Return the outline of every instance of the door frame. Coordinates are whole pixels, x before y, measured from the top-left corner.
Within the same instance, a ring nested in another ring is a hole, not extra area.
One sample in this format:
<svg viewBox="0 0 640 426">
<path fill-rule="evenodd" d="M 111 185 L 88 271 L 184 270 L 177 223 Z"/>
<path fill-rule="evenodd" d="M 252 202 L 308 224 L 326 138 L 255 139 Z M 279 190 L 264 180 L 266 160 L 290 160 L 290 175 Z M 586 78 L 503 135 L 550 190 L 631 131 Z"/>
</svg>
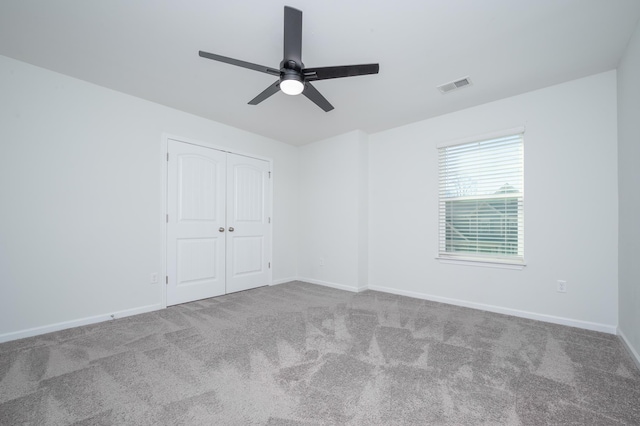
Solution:
<svg viewBox="0 0 640 426">
<path fill-rule="evenodd" d="M 167 308 L 167 290 L 166 286 L 167 274 L 167 227 L 166 218 L 168 214 L 168 164 L 167 160 L 168 152 L 168 141 L 173 140 L 179 142 L 217 150 L 223 152 L 252 158 L 268 162 L 270 173 L 273 172 L 273 159 L 236 150 L 208 142 L 166 133 L 163 133 L 161 139 L 161 192 L 162 198 L 161 233 L 161 249 L 162 269 L 159 281 L 161 296 L 161 308 Z M 271 219 L 270 237 L 268 243 L 271 256 L 269 263 L 273 263 L 273 179 L 269 179 L 268 184 L 268 188 L 270 200 L 268 207 L 268 214 Z M 273 268 L 272 264 L 268 271 L 268 285 L 272 285 L 273 279 Z"/>
</svg>

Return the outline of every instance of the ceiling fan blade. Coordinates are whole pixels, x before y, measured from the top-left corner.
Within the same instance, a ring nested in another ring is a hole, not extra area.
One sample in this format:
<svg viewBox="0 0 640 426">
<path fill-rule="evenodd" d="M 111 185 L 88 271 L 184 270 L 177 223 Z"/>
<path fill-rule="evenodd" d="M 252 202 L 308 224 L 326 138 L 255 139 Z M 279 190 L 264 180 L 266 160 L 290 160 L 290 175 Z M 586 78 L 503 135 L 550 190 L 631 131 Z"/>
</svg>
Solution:
<svg viewBox="0 0 640 426">
<path fill-rule="evenodd" d="M 306 80 L 311 81 L 322 80 L 336 78 L 348 77 L 372 74 L 377 74 L 379 71 L 379 64 L 359 64 L 361 65 L 338 66 L 314 68 L 307 68 L 302 71 Z"/>
<path fill-rule="evenodd" d="M 199 56 L 205 58 L 241 67 L 246 68 L 265 73 L 276 76 L 281 75 L 279 70 L 264 66 L 235 59 L 223 56 L 202 51 L 199 51 Z"/>
<path fill-rule="evenodd" d="M 247 103 L 251 105 L 256 105 L 260 103 L 274 94 L 280 90 L 279 87 L 280 81 L 278 80 L 273 84 L 268 87 L 262 92 L 249 102 Z"/>
<path fill-rule="evenodd" d="M 326 112 L 333 110 L 334 108 L 320 92 L 313 86 L 309 82 L 305 82 L 305 87 L 303 93 L 305 96 L 321 108 Z"/>
<path fill-rule="evenodd" d="M 293 8 L 285 5 L 284 10 L 284 61 L 294 61 L 301 66 L 302 62 L 301 57 L 302 33 L 302 11 Z"/>
</svg>

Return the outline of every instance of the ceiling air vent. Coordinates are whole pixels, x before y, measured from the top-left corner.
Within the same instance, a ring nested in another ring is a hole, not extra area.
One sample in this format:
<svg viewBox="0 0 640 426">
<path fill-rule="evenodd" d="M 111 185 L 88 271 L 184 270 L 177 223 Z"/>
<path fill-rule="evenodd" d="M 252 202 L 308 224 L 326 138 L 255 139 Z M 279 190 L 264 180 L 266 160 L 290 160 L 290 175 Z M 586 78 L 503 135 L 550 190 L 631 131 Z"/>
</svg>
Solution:
<svg viewBox="0 0 640 426">
<path fill-rule="evenodd" d="M 467 86 L 471 84 L 471 81 L 468 76 L 464 78 L 455 81 L 443 84 L 437 87 L 441 92 L 442 93 L 447 93 L 463 87 Z"/>
</svg>

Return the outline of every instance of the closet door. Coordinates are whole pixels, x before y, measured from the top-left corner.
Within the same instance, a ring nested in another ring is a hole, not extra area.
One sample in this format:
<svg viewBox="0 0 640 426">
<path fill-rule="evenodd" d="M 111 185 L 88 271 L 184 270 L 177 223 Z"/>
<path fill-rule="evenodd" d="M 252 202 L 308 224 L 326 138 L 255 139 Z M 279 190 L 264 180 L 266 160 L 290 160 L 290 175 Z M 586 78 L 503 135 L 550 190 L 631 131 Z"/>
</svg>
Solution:
<svg viewBox="0 0 640 426">
<path fill-rule="evenodd" d="M 169 139 L 168 144 L 167 223 L 167 305 L 173 305 L 215 296 L 225 294 L 225 244 L 226 226 L 225 221 L 226 153 Z"/>
<path fill-rule="evenodd" d="M 239 291 L 266 285 L 270 283 L 270 261 L 271 257 L 270 226 L 270 181 L 269 162 L 233 154 L 227 154 L 227 211 L 226 268 L 227 276 L 226 289 L 227 293 Z"/>
</svg>

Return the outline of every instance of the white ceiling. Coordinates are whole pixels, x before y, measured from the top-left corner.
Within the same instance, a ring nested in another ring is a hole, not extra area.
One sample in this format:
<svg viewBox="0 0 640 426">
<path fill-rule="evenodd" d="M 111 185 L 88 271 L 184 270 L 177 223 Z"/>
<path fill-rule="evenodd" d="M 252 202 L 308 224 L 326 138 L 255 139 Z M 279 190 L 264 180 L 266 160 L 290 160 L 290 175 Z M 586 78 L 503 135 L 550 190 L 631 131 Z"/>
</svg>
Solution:
<svg viewBox="0 0 640 426">
<path fill-rule="evenodd" d="M 615 68 L 640 17 L 640 0 L 289 0 L 285 3 L 274 0 L 221 1 L 217 0 L 3 0 L 0 4 L 0 54 L 297 146 L 357 129 L 371 133 Z M 282 58 L 283 5 L 303 10 L 303 62 L 310 67 L 379 62 L 380 74 L 315 82 L 315 86 L 336 108 L 327 114 L 303 96 L 287 96 L 280 92 L 255 107 L 246 103 L 276 80 L 271 76 L 198 57 L 201 50 L 277 68 Z M 474 85 L 443 95 L 435 86 L 469 75 Z"/>
</svg>

